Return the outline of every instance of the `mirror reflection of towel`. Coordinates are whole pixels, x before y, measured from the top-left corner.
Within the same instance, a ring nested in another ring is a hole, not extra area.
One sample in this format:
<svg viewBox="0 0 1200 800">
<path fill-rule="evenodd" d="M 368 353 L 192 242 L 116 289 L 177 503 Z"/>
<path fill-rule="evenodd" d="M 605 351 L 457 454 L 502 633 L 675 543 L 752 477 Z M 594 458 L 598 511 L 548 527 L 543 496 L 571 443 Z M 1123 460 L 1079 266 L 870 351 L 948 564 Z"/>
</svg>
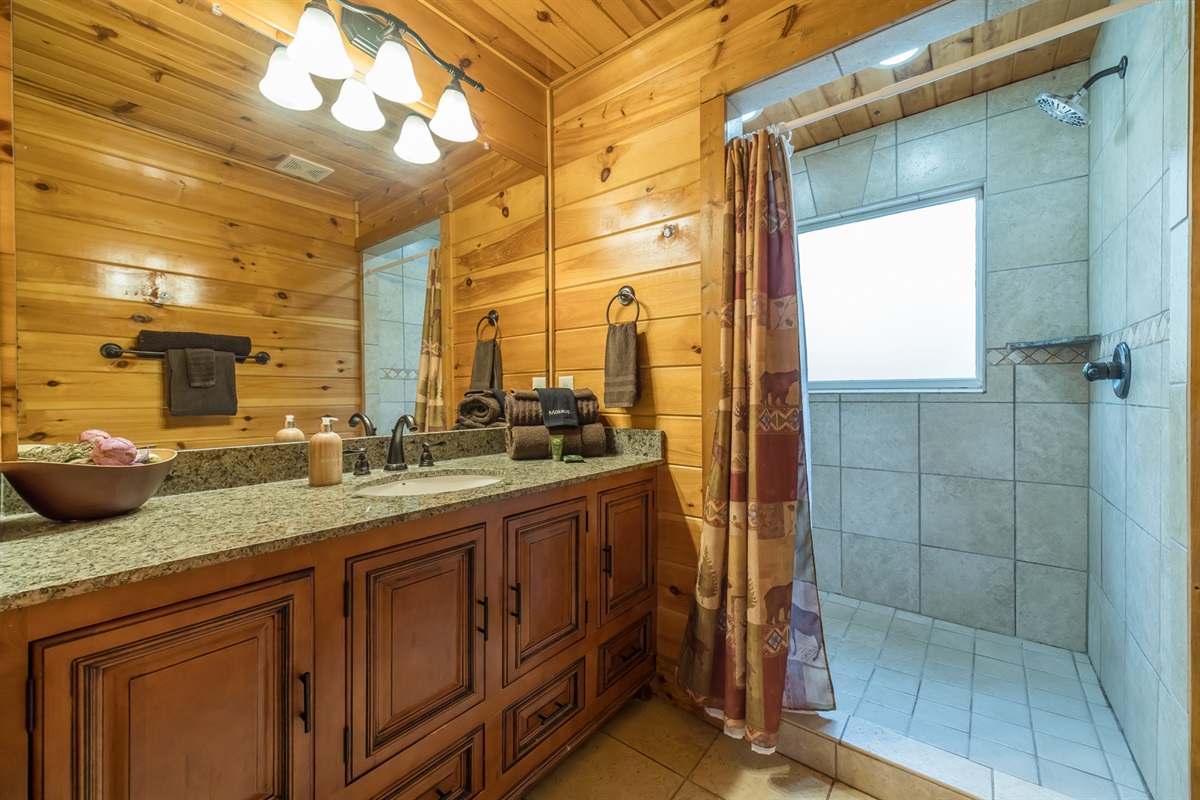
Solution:
<svg viewBox="0 0 1200 800">
<path fill-rule="evenodd" d="M 469 389 L 473 391 L 492 389 L 502 390 L 502 360 L 499 342 L 495 339 L 477 341 L 474 355 Z"/>
<path fill-rule="evenodd" d="M 236 378 L 235 371 L 236 360 L 233 352 L 174 348 L 165 351 L 164 366 L 168 411 L 171 416 L 231 416 L 237 414 Z M 208 357 L 203 353 L 211 353 L 211 375 L 207 374 Z M 193 363 L 197 366 L 194 373 L 191 368 Z"/>
</svg>

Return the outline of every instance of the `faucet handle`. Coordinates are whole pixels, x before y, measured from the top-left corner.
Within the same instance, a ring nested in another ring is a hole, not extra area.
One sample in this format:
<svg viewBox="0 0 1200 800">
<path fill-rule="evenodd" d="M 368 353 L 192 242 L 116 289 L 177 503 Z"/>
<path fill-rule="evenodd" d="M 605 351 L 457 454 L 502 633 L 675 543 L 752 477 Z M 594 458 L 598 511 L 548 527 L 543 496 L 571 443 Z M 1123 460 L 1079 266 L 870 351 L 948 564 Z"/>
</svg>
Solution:
<svg viewBox="0 0 1200 800">
<path fill-rule="evenodd" d="M 358 455 L 355 465 L 353 474 L 357 476 L 370 475 L 370 466 L 366 448 L 359 448 L 355 449 L 347 449 L 343 451 L 343 455 Z"/>
<path fill-rule="evenodd" d="M 422 443 L 422 452 L 419 463 L 419 467 L 430 467 L 434 466 L 433 458 L 430 449 L 433 446 L 441 446 L 447 444 L 444 441 L 431 443 L 426 441 Z"/>
</svg>

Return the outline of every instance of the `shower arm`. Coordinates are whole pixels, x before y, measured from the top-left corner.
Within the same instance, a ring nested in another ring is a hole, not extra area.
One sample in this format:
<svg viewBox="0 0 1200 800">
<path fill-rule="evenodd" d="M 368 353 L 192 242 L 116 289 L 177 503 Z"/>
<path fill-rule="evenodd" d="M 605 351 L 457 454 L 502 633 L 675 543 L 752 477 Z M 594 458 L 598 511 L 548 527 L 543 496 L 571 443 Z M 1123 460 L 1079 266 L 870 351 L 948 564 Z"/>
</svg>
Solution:
<svg viewBox="0 0 1200 800">
<path fill-rule="evenodd" d="M 1086 95 L 1090 87 L 1099 80 L 1113 74 L 1118 74 L 1122 80 L 1124 79 L 1128 61 L 1126 56 L 1122 56 L 1121 60 L 1114 66 L 1101 71 L 1091 76 L 1073 95 L 1071 102 L 1074 102 Z"/>
</svg>

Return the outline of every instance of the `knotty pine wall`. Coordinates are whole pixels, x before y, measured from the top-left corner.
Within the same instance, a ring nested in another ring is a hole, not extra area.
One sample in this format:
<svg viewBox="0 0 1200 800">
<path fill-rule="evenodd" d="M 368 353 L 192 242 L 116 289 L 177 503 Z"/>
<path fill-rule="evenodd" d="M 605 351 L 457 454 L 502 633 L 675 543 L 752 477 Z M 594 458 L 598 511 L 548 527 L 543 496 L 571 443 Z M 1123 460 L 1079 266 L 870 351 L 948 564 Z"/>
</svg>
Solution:
<svg viewBox="0 0 1200 800">
<path fill-rule="evenodd" d="M 15 101 L 18 346 L 18 425 L 21 442 L 72 440 L 80 430 L 95 426 L 140 442 L 177 448 L 268 442 L 290 412 L 307 433 L 318 429 L 320 415 L 330 413 L 344 422 L 361 404 L 358 255 L 355 248 L 355 208 L 350 197 L 18 92 Z M 166 415 L 161 361 L 101 358 L 97 348 L 107 340 L 130 347 L 141 328 L 245 335 L 273 357 L 270 365 L 237 365 L 238 416 L 177 418 Z"/>
<path fill-rule="evenodd" d="M 443 239 L 451 241 L 450 265 L 444 285 L 450 284 L 452 316 L 451 337 L 452 389 L 446 405 L 451 410 L 469 387 L 478 321 L 491 309 L 498 311 L 504 388 L 530 388 L 532 377 L 546 375 L 547 352 L 546 207 L 545 178 L 537 176 L 506 187 L 444 215 L 450 232 L 443 231 Z M 480 336 L 488 339 L 496 333 L 486 322 L 480 329 Z"/>
<path fill-rule="evenodd" d="M 604 410 L 611 425 L 664 429 L 668 464 L 660 471 L 658 588 L 659 600 L 658 646 L 661 670 L 669 672 L 676 658 L 695 580 L 704 476 L 720 367 L 715 345 L 714 289 L 720 273 L 724 95 L 911 14 L 939 0 L 844 0 L 836 4 L 811 0 L 766 3 L 759 0 L 730 0 L 690 5 L 662 25 L 552 85 L 553 358 L 554 375 L 574 374 L 577 386 L 603 387 L 604 307 L 622 283 L 632 284 L 642 304 L 639 342 L 643 394 L 631 411 Z M 677 228 L 669 239 L 662 232 L 668 222 Z"/>
</svg>

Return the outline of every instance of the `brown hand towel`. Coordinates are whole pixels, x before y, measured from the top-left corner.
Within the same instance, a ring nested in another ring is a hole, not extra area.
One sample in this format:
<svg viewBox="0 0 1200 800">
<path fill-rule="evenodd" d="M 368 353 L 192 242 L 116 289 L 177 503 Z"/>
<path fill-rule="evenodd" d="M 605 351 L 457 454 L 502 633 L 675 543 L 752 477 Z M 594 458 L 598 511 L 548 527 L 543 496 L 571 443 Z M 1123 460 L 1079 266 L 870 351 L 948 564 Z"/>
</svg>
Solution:
<svg viewBox="0 0 1200 800">
<path fill-rule="evenodd" d="M 178 348 L 170 348 L 165 351 L 164 372 L 167 396 L 168 411 L 171 416 L 231 416 L 237 413 L 235 358 L 233 353 L 219 350 L 213 352 L 215 380 L 211 387 L 194 387 L 190 385 L 187 350 Z"/>
<path fill-rule="evenodd" d="M 606 343 L 605 364 L 604 400 L 606 407 L 617 408 L 629 408 L 636 404 L 638 397 L 638 363 L 636 322 L 609 324 Z"/>
<path fill-rule="evenodd" d="M 508 427 L 505 432 L 506 452 L 512 460 L 544 459 L 550 458 L 550 442 L 551 430 L 539 425 L 531 426 Z M 606 448 L 606 436 L 604 426 L 598 423 L 594 423 L 576 428 L 555 429 L 552 434 L 564 436 L 563 455 L 581 455 L 585 457 L 595 457 L 604 455 Z"/>
<path fill-rule="evenodd" d="M 469 387 L 471 391 L 477 391 L 491 389 L 502 389 L 502 360 L 499 342 L 495 339 L 477 341 L 474 353 L 472 369 Z"/>
<path fill-rule="evenodd" d="M 536 390 L 516 390 L 506 397 L 505 415 L 511 426 L 540 426 L 544 424 L 541 405 Z M 599 417 L 599 402 L 592 390 L 586 389 L 575 390 L 576 406 L 580 426 L 597 422 Z"/>
<path fill-rule="evenodd" d="M 215 351 L 208 349 L 184 348 L 187 371 L 188 383 L 191 388 L 206 388 L 213 387 L 216 383 Z"/>
</svg>

